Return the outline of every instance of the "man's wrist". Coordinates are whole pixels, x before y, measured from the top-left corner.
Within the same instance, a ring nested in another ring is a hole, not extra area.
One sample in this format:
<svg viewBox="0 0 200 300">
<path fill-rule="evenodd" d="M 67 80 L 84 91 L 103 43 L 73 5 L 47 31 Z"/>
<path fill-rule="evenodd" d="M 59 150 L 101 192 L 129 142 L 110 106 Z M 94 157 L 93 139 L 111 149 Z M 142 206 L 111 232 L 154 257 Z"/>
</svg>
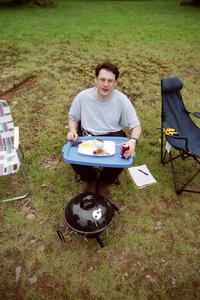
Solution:
<svg viewBox="0 0 200 300">
<path fill-rule="evenodd" d="M 78 132 L 74 129 L 71 130 L 69 130 L 70 133 L 75 134 Z"/>
<path fill-rule="evenodd" d="M 129 139 L 133 141 L 135 145 L 138 144 L 138 139 L 134 137 L 132 137 Z"/>
</svg>

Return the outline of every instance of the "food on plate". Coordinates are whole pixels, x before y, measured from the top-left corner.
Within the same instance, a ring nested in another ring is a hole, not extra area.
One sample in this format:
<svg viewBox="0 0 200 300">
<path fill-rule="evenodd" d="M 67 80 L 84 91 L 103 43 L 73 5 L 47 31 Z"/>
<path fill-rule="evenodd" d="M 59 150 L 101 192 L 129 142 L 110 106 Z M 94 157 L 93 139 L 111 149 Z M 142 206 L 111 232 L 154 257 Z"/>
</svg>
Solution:
<svg viewBox="0 0 200 300">
<path fill-rule="evenodd" d="M 101 139 L 94 139 L 93 142 L 93 147 L 97 148 L 98 149 L 103 149 L 104 145 L 104 141 Z"/>
<path fill-rule="evenodd" d="M 79 144 L 78 153 L 86 155 L 101 156 L 109 156 L 115 154 L 115 143 L 112 141 L 103 140 L 99 139 L 90 139 L 92 140 L 87 140 Z"/>
<path fill-rule="evenodd" d="M 111 154 L 102 149 L 96 149 L 93 151 L 93 155 L 97 155 L 101 156 L 102 154 L 102 156 L 106 155 L 110 155 Z"/>
<path fill-rule="evenodd" d="M 86 148 L 90 148 L 91 146 L 91 141 L 84 141 L 86 142 L 82 142 L 80 145 L 81 147 Z"/>
</svg>

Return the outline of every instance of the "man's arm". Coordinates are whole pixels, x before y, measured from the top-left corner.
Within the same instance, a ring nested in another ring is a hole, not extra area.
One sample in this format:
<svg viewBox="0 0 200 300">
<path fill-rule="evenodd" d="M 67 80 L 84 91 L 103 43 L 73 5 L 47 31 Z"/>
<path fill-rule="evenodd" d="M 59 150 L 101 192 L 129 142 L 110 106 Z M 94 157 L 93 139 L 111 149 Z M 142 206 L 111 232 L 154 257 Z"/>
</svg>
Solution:
<svg viewBox="0 0 200 300">
<path fill-rule="evenodd" d="M 76 140 L 78 137 L 77 130 L 78 132 L 78 122 L 73 120 L 69 118 L 68 125 L 69 131 L 67 135 L 67 140 L 76 141 Z"/>
<path fill-rule="evenodd" d="M 135 127 L 131 130 L 131 135 L 129 140 L 128 143 L 130 147 L 130 149 L 123 155 L 127 158 L 129 157 L 134 153 L 136 145 L 140 137 L 142 130 L 140 125 Z"/>
<path fill-rule="evenodd" d="M 138 126 L 137 126 L 131 130 L 131 135 L 130 140 L 133 139 L 139 140 L 142 130 L 140 125 Z"/>
</svg>

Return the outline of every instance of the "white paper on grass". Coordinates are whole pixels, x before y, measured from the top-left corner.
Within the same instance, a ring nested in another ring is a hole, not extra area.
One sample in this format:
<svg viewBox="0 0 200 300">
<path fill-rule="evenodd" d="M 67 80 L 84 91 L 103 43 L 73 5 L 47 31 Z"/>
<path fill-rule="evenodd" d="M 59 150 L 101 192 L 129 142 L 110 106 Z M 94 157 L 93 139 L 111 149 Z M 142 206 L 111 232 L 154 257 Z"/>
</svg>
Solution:
<svg viewBox="0 0 200 300">
<path fill-rule="evenodd" d="M 156 181 L 152 174 L 150 172 L 146 165 L 144 164 L 145 165 L 136 166 L 128 168 L 129 173 L 131 177 L 135 183 L 138 188 L 140 188 L 151 185 L 156 183 Z"/>
</svg>

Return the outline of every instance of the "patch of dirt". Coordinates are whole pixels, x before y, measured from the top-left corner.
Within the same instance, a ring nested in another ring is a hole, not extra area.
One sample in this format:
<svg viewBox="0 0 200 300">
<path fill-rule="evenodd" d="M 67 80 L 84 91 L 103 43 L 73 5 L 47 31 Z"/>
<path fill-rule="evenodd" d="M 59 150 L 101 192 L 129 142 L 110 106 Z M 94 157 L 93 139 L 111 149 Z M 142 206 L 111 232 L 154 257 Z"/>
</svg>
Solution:
<svg viewBox="0 0 200 300">
<path fill-rule="evenodd" d="M 45 299 L 48 299 L 48 296 L 54 294 L 55 290 L 63 290 L 63 286 L 57 281 L 54 279 L 56 278 L 48 274 L 44 274 L 41 278 L 38 278 L 38 280 L 36 284 L 35 283 L 35 287 L 38 292 L 38 296 L 41 295 L 42 297 L 46 296 L 47 298 Z M 65 283 L 66 287 L 66 289 L 69 285 L 69 283 L 68 282 Z M 68 299 L 67 295 L 64 296 L 67 296 L 63 299 Z"/>
<path fill-rule="evenodd" d="M 25 292 L 20 288 L 16 285 L 17 286 L 12 285 L 12 286 L 13 287 L 4 285 L 4 287 L 0 287 L 0 293 L 1 299 L 9 299 L 24 300 L 24 294 Z"/>
<path fill-rule="evenodd" d="M 120 272 L 121 274 L 125 274 L 127 273 L 129 277 L 132 273 L 133 273 L 139 268 L 141 268 L 141 260 L 138 253 L 136 252 L 130 251 L 130 249 L 126 248 L 125 248 L 118 259 L 118 261 Z"/>
<path fill-rule="evenodd" d="M 3 283 L 1 279 L 0 284 L 0 299 L 15 299 L 19 300 L 24 299 L 23 297 L 24 293 L 23 289 L 19 288 L 19 283 L 15 283 L 16 270 L 16 266 L 20 266 L 24 271 L 25 267 L 23 256 L 23 255 L 19 249 L 15 247 L 12 248 L 4 253 L 4 259 L 1 260 L 0 267 L 1 270 L 2 268 L 1 274 L 4 274 L 4 279 Z M 8 261 L 5 259 L 6 258 L 8 258 Z"/>
<path fill-rule="evenodd" d="M 0 211 L 0 222 L 3 222 L 5 217 L 5 215 L 3 211 Z"/>
<path fill-rule="evenodd" d="M 98 295 L 93 296 L 91 295 L 91 291 L 89 290 L 90 289 L 84 286 L 81 286 L 80 290 L 81 300 L 105 300 L 105 298 L 99 295 L 97 296 Z M 78 296 L 77 298 L 79 298 Z"/>
<path fill-rule="evenodd" d="M 37 78 L 36 76 L 30 76 L 26 78 L 25 79 L 18 83 L 13 85 L 13 87 L 6 91 L 2 92 L 0 90 L 0 98 L 7 100 L 13 100 L 15 97 L 17 92 L 18 92 L 25 89 L 31 89 L 36 84 Z"/>
</svg>

